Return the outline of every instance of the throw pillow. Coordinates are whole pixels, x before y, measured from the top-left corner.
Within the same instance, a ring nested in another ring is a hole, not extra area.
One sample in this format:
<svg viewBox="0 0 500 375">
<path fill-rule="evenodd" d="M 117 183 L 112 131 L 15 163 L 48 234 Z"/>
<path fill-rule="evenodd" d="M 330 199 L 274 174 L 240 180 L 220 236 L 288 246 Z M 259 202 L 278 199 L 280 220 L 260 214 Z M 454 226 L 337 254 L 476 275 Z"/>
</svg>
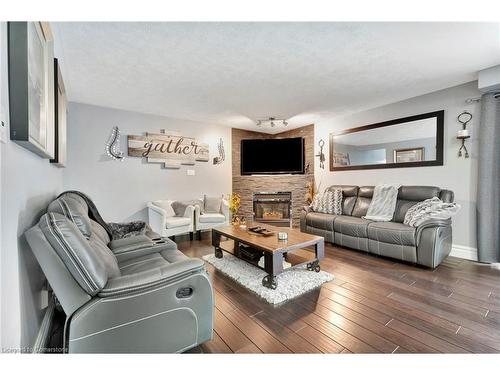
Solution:
<svg viewBox="0 0 500 375">
<path fill-rule="evenodd" d="M 328 190 L 321 194 L 317 194 L 314 198 L 312 204 L 311 202 L 311 207 L 314 212 L 326 213 L 327 214 L 342 215 L 342 189 L 335 189 L 333 190 Z"/>
<path fill-rule="evenodd" d="M 201 210 L 203 207 L 203 201 L 199 200 L 188 200 L 186 201 L 174 201 L 172 204 L 172 208 L 174 211 L 176 216 L 184 216 L 187 206 L 191 205 L 194 206 L 199 206 Z"/>
<path fill-rule="evenodd" d="M 217 197 L 207 197 L 207 195 L 204 195 L 204 205 L 203 212 L 206 213 L 219 213 L 221 212 L 221 208 L 223 196 Z"/>
<path fill-rule="evenodd" d="M 342 215 L 342 206 L 343 194 L 341 189 L 334 189 L 333 192 L 333 214 L 338 215 Z"/>
<path fill-rule="evenodd" d="M 435 197 L 434 197 L 418 203 L 413 206 L 405 213 L 404 224 L 416 227 L 428 220 L 433 219 L 448 219 L 459 211 L 461 206 L 456 203 L 446 203 Z"/>
<path fill-rule="evenodd" d="M 157 200 L 159 201 L 155 201 L 152 203 L 165 211 L 167 216 L 175 216 L 175 212 L 172 207 L 172 202 L 167 200 Z"/>
<path fill-rule="evenodd" d="M 111 229 L 112 233 L 112 239 L 115 240 L 123 238 L 129 238 L 127 237 L 135 236 L 140 234 L 144 234 L 146 229 L 146 223 L 142 221 L 131 221 L 133 222 L 121 223 L 108 223 Z"/>
</svg>

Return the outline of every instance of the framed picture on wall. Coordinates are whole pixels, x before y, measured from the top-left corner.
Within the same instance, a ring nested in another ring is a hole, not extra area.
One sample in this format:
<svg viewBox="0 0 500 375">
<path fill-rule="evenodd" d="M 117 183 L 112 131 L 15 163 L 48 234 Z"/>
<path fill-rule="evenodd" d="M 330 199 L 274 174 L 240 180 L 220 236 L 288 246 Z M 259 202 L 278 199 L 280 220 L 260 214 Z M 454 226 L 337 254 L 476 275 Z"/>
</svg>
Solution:
<svg viewBox="0 0 500 375">
<path fill-rule="evenodd" d="M 350 162 L 349 153 L 337 152 L 333 152 L 332 160 L 334 165 L 339 166 L 349 166 L 350 164 Z"/>
<path fill-rule="evenodd" d="M 394 162 L 397 163 L 415 162 L 424 161 L 424 157 L 425 147 L 417 147 L 419 148 L 414 148 L 398 149 L 394 150 Z"/>
<path fill-rule="evenodd" d="M 66 149 L 67 145 L 66 141 L 67 123 L 67 100 L 66 93 L 62 76 L 58 61 L 58 59 L 54 59 L 54 96 L 55 98 L 54 103 L 55 121 L 54 144 L 54 158 L 49 161 L 54 165 L 60 167 L 66 167 Z"/>
<path fill-rule="evenodd" d="M 53 39 L 49 24 L 45 22 L 8 22 L 8 55 L 9 89 L 10 139 L 44 158 L 54 158 L 54 133 L 55 129 L 54 92 Z"/>
</svg>

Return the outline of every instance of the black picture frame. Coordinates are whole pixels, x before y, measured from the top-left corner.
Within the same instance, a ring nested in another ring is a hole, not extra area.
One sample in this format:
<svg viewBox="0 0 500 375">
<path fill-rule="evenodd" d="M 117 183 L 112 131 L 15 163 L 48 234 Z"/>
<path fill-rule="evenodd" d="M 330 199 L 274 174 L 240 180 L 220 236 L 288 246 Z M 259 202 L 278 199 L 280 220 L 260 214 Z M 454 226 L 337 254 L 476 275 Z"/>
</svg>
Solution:
<svg viewBox="0 0 500 375">
<path fill-rule="evenodd" d="M 439 166 L 444 165 L 444 110 L 441 110 L 432 112 L 395 119 L 348 129 L 338 132 L 330 133 L 329 146 L 329 151 L 330 171 L 339 171 L 358 170 L 377 169 L 400 168 L 416 167 Z M 429 118 L 436 118 L 436 160 L 400 163 L 373 164 L 367 165 L 334 166 L 333 161 L 335 149 L 334 148 L 334 137 L 336 136 L 380 128 L 415 121 L 421 120 Z"/>
<path fill-rule="evenodd" d="M 54 82 L 53 57 L 53 37 L 49 24 L 45 22 L 7 22 L 9 101 L 10 127 L 10 139 L 14 142 L 38 155 L 43 158 L 49 159 L 54 156 L 54 99 L 53 86 Z M 42 81 L 40 86 L 34 86 L 30 77 L 31 72 L 37 72 Z M 30 111 L 39 105 L 45 116 L 36 118 Z M 30 94 L 34 87 L 40 91 L 43 100 L 36 100 L 36 95 Z M 30 55 L 30 46 L 38 45 L 39 55 Z M 32 34 L 36 34 L 38 43 L 33 43 Z M 34 61 L 29 57 L 40 56 L 40 61 Z M 29 123 L 33 121 L 37 124 L 32 129 Z M 36 32 L 30 33 L 30 29 Z"/>
<path fill-rule="evenodd" d="M 67 130 L 67 103 L 66 92 L 63 79 L 61 72 L 59 63 L 57 58 L 53 58 L 54 70 L 54 118 L 55 122 L 54 141 L 54 157 L 49 161 L 52 165 L 63 168 L 66 167 L 66 150 L 67 144 L 66 136 Z"/>
</svg>

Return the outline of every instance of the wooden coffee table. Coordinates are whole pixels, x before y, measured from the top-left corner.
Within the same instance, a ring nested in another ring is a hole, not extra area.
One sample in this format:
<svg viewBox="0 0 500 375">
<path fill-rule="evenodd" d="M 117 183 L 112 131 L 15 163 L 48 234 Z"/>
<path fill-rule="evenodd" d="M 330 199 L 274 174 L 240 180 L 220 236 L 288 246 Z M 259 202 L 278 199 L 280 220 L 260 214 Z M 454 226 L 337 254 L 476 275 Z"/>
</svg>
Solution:
<svg viewBox="0 0 500 375">
<path fill-rule="evenodd" d="M 258 223 L 259 226 L 265 227 L 274 232 L 272 235 L 266 236 L 259 234 L 253 233 L 237 226 L 228 226 L 212 228 L 212 244 L 215 249 L 215 255 L 218 259 L 223 257 L 223 251 L 230 253 L 241 259 L 246 261 L 266 271 L 268 275 L 265 276 L 262 281 L 263 286 L 276 290 L 277 285 L 276 276 L 283 272 L 283 259 L 292 264 L 292 268 L 300 265 L 307 264 L 307 269 L 313 271 L 320 272 L 320 266 L 319 261 L 324 258 L 324 238 L 302 232 L 298 229 L 292 229 L 280 227 L 275 227 Z M 254 249 L 262 251 L 264 255 L 264 268 L 258 266 L 258 261 L 253 261 L 240 257 L 239 251 L 240 244 L 244 244 Z M 288 232 L 288 240 L 278 240 L 278 232 Z M 222 236 L 226 237 L 233 241 L 221 241 Z M 304 249 L 308 247 L 315 252 Z M 251 224 L 247 226 L 250 227 L 255 224 Z"/>
</svg>

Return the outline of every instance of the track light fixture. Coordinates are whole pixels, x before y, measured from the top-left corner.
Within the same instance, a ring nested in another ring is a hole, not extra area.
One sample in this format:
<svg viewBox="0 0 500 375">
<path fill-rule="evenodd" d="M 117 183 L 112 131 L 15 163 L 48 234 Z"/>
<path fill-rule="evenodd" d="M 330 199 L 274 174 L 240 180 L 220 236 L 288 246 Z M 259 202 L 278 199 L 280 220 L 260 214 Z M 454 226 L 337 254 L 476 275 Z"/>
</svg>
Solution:
<svg viewBox="0 0 500 375">
<path fill-rule="evenodd" d="M 257 120 L 256 125 L 259 127 L 271 127 L 273 128 L 277 126 L 287 126 L 288 122 L 284 119 L 278 119 L 274 117 L 270 117 L 266 119 Z"/>
</svg>

